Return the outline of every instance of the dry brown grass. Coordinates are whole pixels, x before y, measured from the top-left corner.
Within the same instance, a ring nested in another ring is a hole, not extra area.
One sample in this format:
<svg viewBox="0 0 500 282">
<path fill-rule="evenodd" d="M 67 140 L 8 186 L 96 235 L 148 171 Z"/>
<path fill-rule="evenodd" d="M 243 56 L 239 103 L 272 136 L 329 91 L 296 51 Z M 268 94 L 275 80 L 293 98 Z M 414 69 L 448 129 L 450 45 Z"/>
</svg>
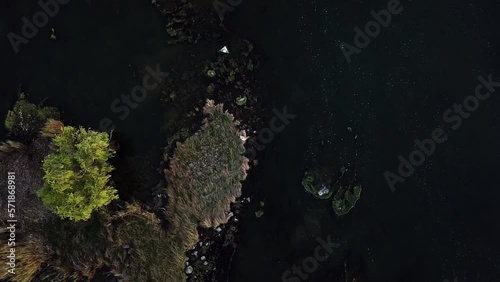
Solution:
<svg viewBox="0 0 500 282">
<path fill-rule="evenodd" d="M 42 235 L 44 239 L 44 245 L 48 246 L 52 251 L 53 256 L 51 262 L 58 274 L 58 281 L 88 280 L 92 278 L 98 269 L 106 265 L 107 261 L 104 255 L 105 251 L 112 242 L 112 230 L 109 224 L 111 217 L 105 209 L 97 213 L 89 221 L 76 223 L 68 220 L 63 220 L 59 218 L 54 218 L 47 227 L 42 227 Z"/>
<path fill-rule="evenodd" d="M 182 281 L 180 280 L 165 280 L 170 276 L 170 271 L 166 266 L 170 260 L 177 260 L 172 254 L 178 253 L 171 246 L 177 246 L 169 236 L 162 230 L 157 217 L 153 214 L 142 209 L 136 204 L 129 204 L 122 210 L 111 215 L 105 208 L 95 215 L 88 221 L 75 223 L 65 220 L 57 219 L 48 227 L 44 236 L 46 245 L 50 246 L 53 255 L 50 261 L 52 270 L 57 272 L 52 281 L 87 281 L 93 278 L 99 269 L 108 268 L 117 276 L 121 276 L 127 281 Z"/>
<path fill-rule="evenodd" d="M 110 256 L 110 265 L 114 274 L 123 276 L 126 281 L 171 281 L 166 279 L 169 275 L 169 269 L 165 266 L 167 262 L 173 259 L 171 249 L 172 239 L 162 230 L 157 217 L 153 214 L 143 210 L 138 205 L 132 204 L 123 212 L 117 214 L 113 220 L 116 227 L 113 238 L 113 243 L 106 256 Z"/>
<path fill-rule="evenodd" d="M 223 104 L 215 105 L 213 101 L 208 100 L 204 110 L 207 116 L 200 131 L 189 138 L 183 143 L 178 145 L 170 162 L 170 168 L 166 174 L 168 185 L 167 193 L 169 198 L 166 214 L 171 224 L 169 235 L 171 258 L 166 266 L 171 270 L 170 281 L 175 282 L 185 278 L 183 271 L 185 264 L 185 254 L 198 240 L 197 226 L 208 228 L 214 227 L 228 222 L 230 206 L 241 193 L 241 181 L 245 179 L 248 168 L 248 160 L 241 154 L 245 151 L 241 137 L 246 133 L 238 131 L 236 127 L 237 123 L 232 115 L 223 111 Z"/>
<path fill-rule="evenodd" d="M 3 267 L 0 273 L 0 279 L 4 279 L 11 278 L 11 281 L 18 282 L 30 282 L 41 269 L 43 264 L 50 258 L 49 250 L 45 248 L 41 242 L 33 238 L 29 238 L 22 243 L 17 243 L 15 247 L 16 260 L 15 275 L 9 274 L 7 266 Z M 10 247 L 5 243 L 0 246 L 0 256 L 5 259 L 10 253 Z"/>
<path fill-rule="evenodd" d="M 0 157 L 3 156 L 5 156 L 17 150 L 19 150 L 25 148 L 25 145 L 19 142 L 11 141 L 9 140 L 5 142 L 0 142 Z"/>
<path fill-rule="evenodd" d="M 57 135 L 61 134 L 64 126 L 64 124 L 60 121 L 52 119 L 48 119 L 41 131 L 41 135 L 44 137 L 54 137 Z"/>
<path fill-rule="evenodd" d="M 233 116 L 223 111 L 222 104 L 216 105 L 210 99 L 204 109 L 208 117 L 204 121 L 201 131 L 189 138 L 184 143 L 179 144 L 170 163 L 170 168 L 167 173 L 167 179 L 169 183 L 167 191 L 170 203 L 168 209 L 170 213 L 177 211 L 181 214 L 189 214 L 195 222 L 205 228 L 215 227 L 228 221 L 230 206 L 241 193 L 241 181 L 245 179 L 248 168 L 248 160 L 242 155 L 244 151 L 244 141 L 239 137 L 245 134 L 237 130 Z"/>
</svg>

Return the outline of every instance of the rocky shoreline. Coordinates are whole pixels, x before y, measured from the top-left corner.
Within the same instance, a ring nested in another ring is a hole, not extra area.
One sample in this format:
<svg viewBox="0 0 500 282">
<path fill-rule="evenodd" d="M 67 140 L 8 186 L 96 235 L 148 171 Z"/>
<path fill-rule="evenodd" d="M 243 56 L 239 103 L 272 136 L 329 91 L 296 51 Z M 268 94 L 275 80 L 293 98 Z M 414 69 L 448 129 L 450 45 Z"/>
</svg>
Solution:
<svg viewBox="0 0 500 282">
<path fill-rule="evenodd" d="M 260 56 L 255 53 L 254 47 L 248 40 L 240 39 L 229 33 L 212 12 L 212 20 L 207 20 L 207 16 L 197 12 L 192 4 L 181 4 L 172 10 L 158 3 L 159 8 L 164 14 L 173 16 L 167 25 L 168 31 L 175 39 L 168 43 L 173 44 L 186 41 L 192 44 L 205 40 L 210 40 L 226 43 L 227 53 L 221 51 L 211 60 L 193 62 L 194 67 L 188 72 L 172 71 L 167 83 L 173 91 L 164 95 L 163 100 L 167 105 L 174 104 L 178 107 L 189 108 L 188 105 L 199 104 L 206 98 L 213 99 L 224 104 L 224 108 L 235 116 L 240 123 L 238 127 L 249 135 L 253 135 L 262 126 L 263 106 L 259 96 L 264 89 L 255 77 L 260 65 Z M 243 182 L 243 195 L 232 207 L 230 214 L 231 218 L 227 223 L 213 229 L 205 229 L 199 228 L 200 240 L 187 254 L 189 259 L 186 265 L 185 272 L 188 276 L 187 281 L 228 281 L 232 260 L 237 248 L 239 217 L 253 211 L 250 204 L 253 195 L 252 190 L 252 176 L 254 172 L 252 167 L 249 173 L 248 179 Z M 178 138 L 169 139 L 165 155 L 170 155 L 174 143 L 183 139 L 181 134 L 173 134 Z M 190 118 L 196 119 L 200 112 L 196 108 L 188 114 Z M 181 82 L 185 85 L 189 85 L 188 89 L 176 86 Z M 187 133 L 189 129 L 184 128 L 177 131 Z M 246 144 L 248 152 L 250 145 Z M 193 26 L 192 22 L 199 22 Z M 191 19 L 185 15 L 191 15 Z"/>
<path fill-rule="evenodd" d="M 147 179 L 157 179 L 157 185 L 153 187 L 150 180 L 147 190 L 148 197 L 143 197 L 142 205 L 162 219 L 166 228 L 168 228 L 168 219 L 160 210 L 168 204 L 168 199 L 164 189 L 166 182 L 158 175 L 169 168 L 169 162 L 177 143 L 183 141 L 198 130 L 198 125 L 203 118 L 201 109 L 206 99 L 211 99 L 224 104 L 224 109 L 235 116 L 239 123 L 238 127 L 250 136 L 256 134 L 258 129 L 262 127 L 262 119 L 265 115 L 265 107 L 259 97 L 266 89 L 256 78 L 260 65 L 260 58 L 251 42 L 236 36 L 227 30 L 213 11 L 187 1 L 159 1 L 154 4 L 167 19 L 166 31 L 171 37 L 167 44 L 173 45 L 177 44 L 219 46 L 204 56 L 194 53 L 186 57 L 185 67 L 170 66 L 168 70 L 169 75 L 162 87 L 162 102 L 166 112 L 171 111 L 177 113 L 163 127 L 167 137 L 163 158 L 156 170 L 151 162 L 144 160 L 150 167 Z M 214 229 L 199 228 L 200 240 L 186 255 L 188 259 L 185 270 L 188 275 L 187 281 L 227 281 L 232 259 L 237 247 L 239 216 L 249 213 L 253 214 L 255 207 L 251 201 L 253 197 L 252 188 L 252 176 L 255 172 L 253 167 L 249 173 L 249 178 L 243 182 L 243 195 L 231 208 L 232 218 L 226 223 Z M 228 54 L 217 49 L 227 47 Z M 250 165 L 257 165 L 258 157 Z M 249 144 L 246 144 L 247 152 L 251 149 Z"/>
</svg>

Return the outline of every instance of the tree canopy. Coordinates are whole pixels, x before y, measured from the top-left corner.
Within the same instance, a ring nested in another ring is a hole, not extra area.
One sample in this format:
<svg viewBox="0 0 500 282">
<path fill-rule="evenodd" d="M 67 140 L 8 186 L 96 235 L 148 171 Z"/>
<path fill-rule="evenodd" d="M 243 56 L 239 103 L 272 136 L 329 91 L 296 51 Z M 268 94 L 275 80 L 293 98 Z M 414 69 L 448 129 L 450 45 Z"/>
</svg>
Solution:
<svg viewBox="0 0 500 282">
<path fill-rule="evenodd" d="M 108 184 L 112 167 L 107 161 L 116 153 L 109 146 L 109 138 L 107 133 L 102 133 L 82 128 L 78 129 L 70 126 L 63 126 L 61 133 L 53 137 L 53 146 L 55 151 L 46 157 L 43 163 L 44 174 L 44 187 L 36 192 L 46 206 L 61 217 L 77 221 L 89 219 L 93 211 L 108 204 L 114 199 L 118 198 L 116 190 Z"/>
</svg>

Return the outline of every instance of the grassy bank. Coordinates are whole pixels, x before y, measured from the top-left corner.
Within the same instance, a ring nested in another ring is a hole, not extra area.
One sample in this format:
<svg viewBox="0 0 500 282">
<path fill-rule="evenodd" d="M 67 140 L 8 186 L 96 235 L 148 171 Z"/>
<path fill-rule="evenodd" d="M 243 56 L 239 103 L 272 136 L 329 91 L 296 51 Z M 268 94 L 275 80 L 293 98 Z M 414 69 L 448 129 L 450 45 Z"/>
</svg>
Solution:
<svg viewBox="0 0 500 282">
<path fill-rule="evenodd" d="M 166 261 L 166 267 L 172 272 L 167 281 L 181 281 L 186 279 L 183 273 L 186 259 L 185 252 L 192 248 L 198 239 L 197 226 L 209 228 L 228 222 L 230 206 L 241 193 L 241 181 L 245 179 L 248 168 L 248 160 L 242 156 L 244 149 L 242 138 L 246 133 L 238 131 L 236 127 L 237 123 L 231 114 L 224 112 L 222 104 L 216 105 L 209 99 L 203 111 L 207 116 L 200 131 L 178 146 L 170 162 L 170 168 L 166 173 L 168 184 L 167 192 L 169 199 L 166 215 L 170 223 L 169 241 L 172 245 L 169 250 L 170 259 Z"/>
</svg>

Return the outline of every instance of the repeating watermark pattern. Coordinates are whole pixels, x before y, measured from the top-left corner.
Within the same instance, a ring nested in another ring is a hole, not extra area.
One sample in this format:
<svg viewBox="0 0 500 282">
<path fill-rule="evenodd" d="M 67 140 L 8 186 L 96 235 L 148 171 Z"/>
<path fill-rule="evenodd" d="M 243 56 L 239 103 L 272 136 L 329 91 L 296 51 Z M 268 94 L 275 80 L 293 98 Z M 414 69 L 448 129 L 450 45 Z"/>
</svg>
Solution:
<svg viewBox="0 0 500 282">
<path fill-rule="evenodd" d="M 168 73 L 161 71 L 159 63 L 157 64 L 155 70 L 149 66 L 145 68 L 148 73 L 143 78 L 142 85 L 136 86 L 132 89 L 130 94 L 121 94 L 120 99 L 115 99 L 110 106 L 112 112 L 119 115 L 118 117 L 120 120 L 124 120 L 130 115 L 131 109 L 136 109 L 140 102 L 144 101 L 148 96 L 148 92 L 157 89 L 168 75 Z M 99 123 L 100 130 L 104 132 L 112 132 L 115 128 L 113 120 L 107 117 L 103 118 Z"/>
<path fill-rule="evenodd" d="M 383 9 L 376 13 L 373 9 L 370 13 L 375 20 L 372 20 L 365 24 L 364 32 L 357 26 L 353 28 L 356 33 L 353 40 L 355 47 L 349 44 L 344 42 L 341 43 L 340 47 L 348 63 L 352 61 L 351 57 L 354 53 L 359 54 L 363 48 L 365 48 L 369 45 L 371 41 L 370 37 L 373 39 L 379 35 L 381 31 L 381 26 L 385 28 L 388 27 L 392 19 L 392 15 L 397 15 L 401 13 L 404 8 L 398 0 L 390 0 L 387 5 L 387 10 Z"/>
<path fill-rule="evenodd" d="M 16 266 L 16 225 L 17 221 L 16 216 L 16 177 L 15 172 L 7 172 L 7 181 L 8 197 L 7 213 L 8 217 L 7 222 L 10 225 L 6 227 L 9 235 L 7 244 L 8 246 L 8 253 L 7 257 L 8 273 L 15 276 Z"/>
<path fill-rule="evenodd" d="M 21 31 L 22 36 L 12 32 L 8 33 L 7 37 L 16 55 L 19 53 L 19 46 L 22 44 L 28 44 L 30 39 L 34 38 L 38 34 L 39 30 L 47 25 L 49 21 L 49 18 L 53 18 L 59 13 L 60 9 L 60 5 L 68 4 L 71 0 L 40 0 L 38 4 L 42 9 L 33 14 L 31 22 L 27 17 L 23 17 L 21 20 L 23 24 Z"/>
<path fill-rule="evenodd" d="M 417 148 L 409 153 L 407 160 L 401 155 L 398 156 L 399 163 L 398 167 L 397 174 L 390 171 L 385 171 L 384 176 L 387 183 L 392 192 L 394 192 L 396 183 L 402 183 L 415 172 L 415 168 L 421 166 L 425 161 L 429 157 L 436 151 L 436 144 L 441 144 L 447 141 L 447 135 L 442 128 L 436 127 L 431 133 L 429 138 L 422 140 L 415 139 L 414 142 Z M 451 130 L 457 130 L 463 123 L 463 119 L 468 119 L 479 107 L 481 102 L 489 98 L 496 88 L 500 86 L 500 82 L 494 81 L 491 73 L 486 80 L 483 76 L 477 77 L 480 83 L 476 86 L 474 95 L 469 95 L 463 100 L 461 104 L 454 104 L 452 109 L 447 109 L 442 115 L 444 123 L 451 123 Z"/>
<path fill-rule="evenodd" d="M 284 106 L 281 112 L 275 108 L 272 110 L 275 116 L 270 119 L 269 123 L 269 127 L 264 128 L 260 130 L 257 135 L 250 138 L 248 142 L 251 146 L 245 153 L 251 161 L 256 158 L 257 152 L 264 150 L 266 144 L 270 143 L 274 140 L 275 134 L 282 132 L 285 128 L 285 126 L 289 124 L 291 119 L 292 120 L 298 116 L 287 112 L 287 108 L 288 107 Z M 278 119 L 283 124 L 278 124 Z"/>
<path fill-rule="evenodd" d="M 221 23 L 224 19 L 224 14 L 227 12 L 232 12 L 236 9 L 234 8 L 238 6 L 244 1 L 242 0 L 223 0 L 225 1 L 220 0 L 216 0 L 213 2 L 213 6 L 221 21 Z"/>
<path fill-rule="evenodd" d="M 331 235 L 328 235 L 326 242 L 321 238 L 316 239 L 319 244 L 314 250 L 312 256 L 307 257 L 302 260 L 300 264 L 294 264 L 290 269 L 285 271 L 282 275 L 282 282 L 299 282 L 303 280 L 307 280 L 310 276 L 310 274 L 314 273 L 318 268 L 320 263 L 328 259 L 333 253 L 336 248 L 340 247 L 341 244 L 332 242 Z"/>
</svg>

